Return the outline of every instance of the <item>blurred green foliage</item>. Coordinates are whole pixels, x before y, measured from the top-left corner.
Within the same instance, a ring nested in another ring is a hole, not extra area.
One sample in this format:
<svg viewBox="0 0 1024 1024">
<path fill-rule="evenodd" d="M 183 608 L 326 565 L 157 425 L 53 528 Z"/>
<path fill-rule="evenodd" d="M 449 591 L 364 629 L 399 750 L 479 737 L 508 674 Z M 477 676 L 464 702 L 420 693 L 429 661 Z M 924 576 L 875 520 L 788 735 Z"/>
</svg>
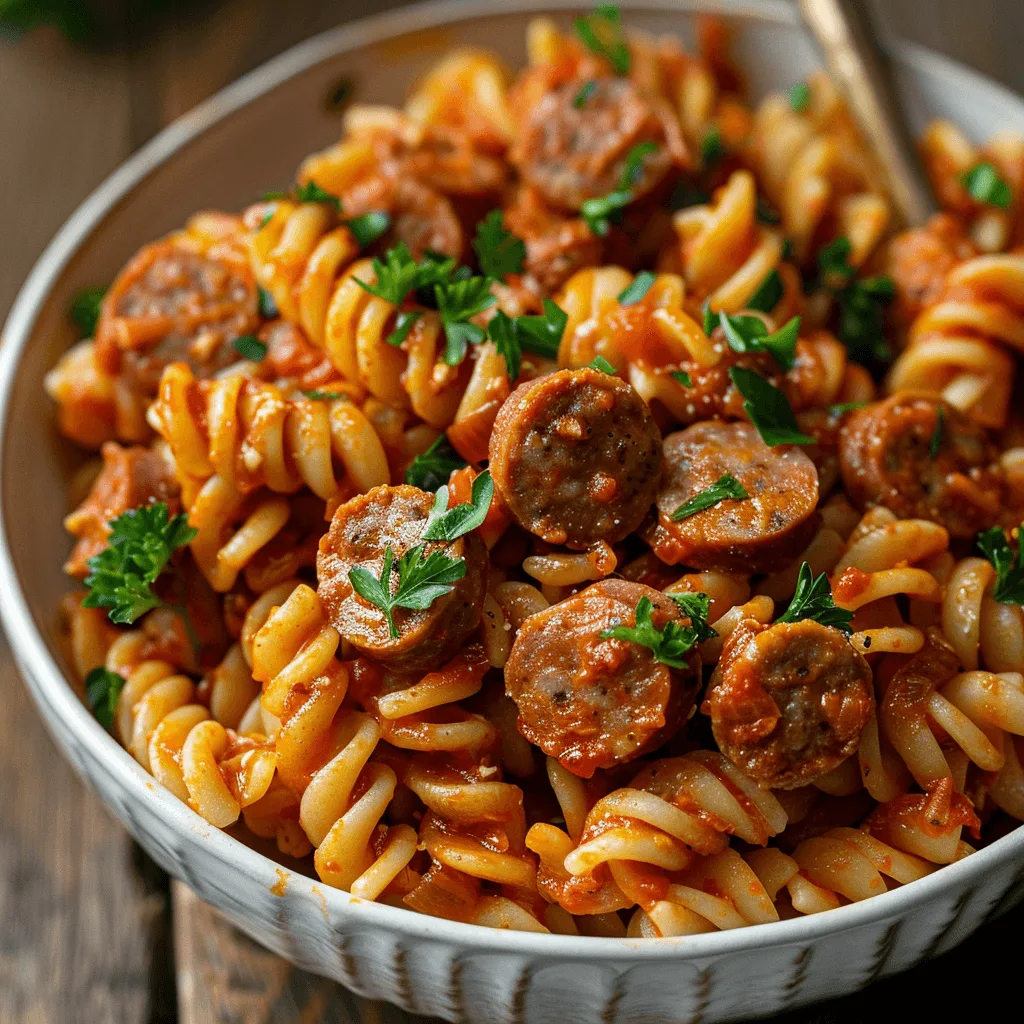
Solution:
<svg viewBox="0 0 1024 1024">
<path fill-rule="evenodd" d="M 22 32 L 47 23 L 54 23 L 73 41 L 86 41 L 95 36 L 100 26 L 96 12 L 82 0 L 0 0 L 0 26 L 6 29 Z"/>
</svg>

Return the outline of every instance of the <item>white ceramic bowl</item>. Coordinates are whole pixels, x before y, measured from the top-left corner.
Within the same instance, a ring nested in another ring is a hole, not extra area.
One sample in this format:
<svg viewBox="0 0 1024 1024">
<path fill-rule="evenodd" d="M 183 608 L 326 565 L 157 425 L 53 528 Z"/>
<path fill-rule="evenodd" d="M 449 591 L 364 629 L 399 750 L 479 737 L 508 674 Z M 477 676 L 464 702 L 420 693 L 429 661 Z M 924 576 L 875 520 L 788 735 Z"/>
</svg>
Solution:
<svg viewBox="0 0 1024 1024">
<path fill-rule="evenodd" d="M 495 49 L 514 66 L 524 62 L 524 30 L 530 14 L 543 9 L 567 12 L 582 2 L 450 3 L 423 5 L 340 28 L 303 44 L 240 80 L 164 131 L 108 179 L 75 213 L 39 260 L 9 315 L 0 357 L 0 609 L 15 656 L 38 707 L 62 752 L 154 859 L 262 944 L 308 970 L 334 978 L 364 996 L 392 1001 L 413 1012 L 475 1022 L 715 1021 L 762 1014 L 854 990 L 954 946 L 985 920 L 1024 897 L 1024 828 L 967 859 L 894 892 L 821 915 L 727 932 L 660 940 L 574 938 L 483 929 L 364 902 L 290 870 L 282 887 L 278 864 L 209 824 L 159 786 L 90 716 L 65 680 L 67 668 L 56 640 L 57 602 L 68 585 L 59 568 L 68 544 L 61 527 L 67 470 L 75 457 L 55 432 L 53 408 L 43 393 L 43 375 L 73 340 L 66 316 L 70 296 L 81 286 L 108 281 L 139 245 L 179 225 L 192 211 L 205 206 L 238 209 L 265 190 L 288 183 L 302 156 L 339 136 L 339 118 L 323 102 L 341 79 L 351 79 L 358 99 L 398 104 L 412 80 L 445 48 L 464 41 Z M 819 63 L 789 4 L 770 0 L 649 0 L 628 6 L 629 23 L 646 29 L 677 32 L 692 42 L 692 9 L 713 9 L 734 17 L 738 52 L 755 92 L 792 85 Z M 1024 106 L 1017 98 L 975 74 L 920 49 L 900 49 L 899 73 L 915 131 L 932 115 L 950 116 L 981 139 L 1001 128 L 1024 130 Z"/>
</svg>

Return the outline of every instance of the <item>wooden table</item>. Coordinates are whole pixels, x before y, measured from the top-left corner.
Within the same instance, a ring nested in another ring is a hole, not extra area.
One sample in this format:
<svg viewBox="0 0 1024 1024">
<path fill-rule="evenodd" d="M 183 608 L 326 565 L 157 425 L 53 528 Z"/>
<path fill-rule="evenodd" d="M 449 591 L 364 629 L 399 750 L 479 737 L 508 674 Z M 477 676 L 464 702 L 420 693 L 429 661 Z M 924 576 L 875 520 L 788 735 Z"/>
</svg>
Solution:
<svg viewBox="0 0 1024 1024">
<path fill-rule="evenodd" d="M 199 1024 L 206 1021 L 284 1023 L 380 1019 L 380 1012 L 325 981 L 304 974 L 235 935 L 225 923 L 148 860 L 58 757 L 29 701 L 5 645 L 0 640 L 0 683 L 6 722 L 0 747 L 0 1023 L 123 1022 L 127 1024 Z M 64 219 L 98 182 L 163 125 L 241 74 L 303 38 L 367 11 L 397 6 L 395 0 L 224 0 L 220 3 L 179 1 L 150 23 L 132 26 L 126 40 L 100 53 L 73 49 L 55 30 L 41 29 L 18 41 L 0 37 L 0 319 L 5 314 L 29 266 Z M 872 988 L 869 993 L 788 1016 L 789 1022 L 861 1022 L 897 1001 L 920 1019 L 945 1020 L 1016 995 L 1018 978 L 999 969 L 1019 948 L 1024 908 L 989 926 L 949 957 Z M 1018 50 L 1024 29 L 1024 5 L 1017 0 L 876 0 L 891 31 L 961 59 L 1024 93 L 1024 65 Z"/>
</svg>

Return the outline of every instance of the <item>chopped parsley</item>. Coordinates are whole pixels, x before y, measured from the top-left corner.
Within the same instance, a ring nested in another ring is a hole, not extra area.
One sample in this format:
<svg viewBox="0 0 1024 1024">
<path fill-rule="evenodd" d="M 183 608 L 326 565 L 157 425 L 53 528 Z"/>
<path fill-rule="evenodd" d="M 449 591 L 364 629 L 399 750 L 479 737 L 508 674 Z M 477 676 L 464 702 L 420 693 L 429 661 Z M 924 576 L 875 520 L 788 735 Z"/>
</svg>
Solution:
<svg viewBox="0 0 1024 1024">
<path fill-rule="evenodd" d="M 329 402 L 338 400 L 345 396 L 340 392 L 315 389 L 301 392 L 306 398 L 316 401 L 327 401 Z"/>
<path fill-rule="evenodd" d="M 727 472 L 722 475 L 717 482 L 696 495 L 678 507 L 670 518 L 674 521 L 681 521 L 689 517 L 712 507 L 724 500 L 744 500 L 749 498 L 749 494 L 736 478 Z"/>
<path fill-rule="evenodd" d="M 100 666 L 91 670 L 85 678 L 84 685 L 87 706 L 100 724 L 109 730 L 114 724 L 119 696 L 126 680 L 119 674 Z"/>
<path fill-rule="evenodd" d="M 788 96 L 791 109 L 795 112 L 801 113 L 806 110 L 809 104 L 811 96 L 809 86 L 804 81 L 793 86 L 790 90 Z"/>
<path fill-rule="evenodd" d="M 448 557 L 443 551 L 435 550 L 424 559 L 424 544 L 419 544 L 407 551 L 397 562 L 398 580 L 397 590 L 391 594 L 391 580 L 394 561 L 394 551 L 390 544 L 385 548 L 380 578 L 376 577 L 365 567 L 355 566 L 349 572 L 349 580 L 355 592 L 384 612 L 391 639 L 398 639 L 400 634 L 392 616 L 395 608 L 426 609 L 438 598 L 451 592 L 455 584 L 466 575 L 465 559 Z"/>
<path fill-rule="evenodd" d="M 621 220 L 623 208 L 629 204 L 634 198 L 632 189 L 641 176 L 645 157 L 657 151 L 658 147 L 653 141 L 645 141 L 632 147 L 625 159 L 622 173 L 616 190 L 603 197 L 588 199 L 582 204 L 581 215 L 593 233 L 601 237 L 607 235 L 612 223 L 617 223 Z"/>
<path fill-rule="evenodd" d="M 423 288 L 431 288 L 450 279 L 455 268 L 455 259 L 427 258 L 418 262 L 414 259 L 405 243 L 401 242 L 386 251 L 384 261 L 374 258 L 372 265 L 377 282 L 369 285 L 356 277 L 356 282 L 367 291 L 398 307 L 411 292 Z"/>
<path fill-rule="evenodd" d="M 1001 209 L 1007 209 L 1012 203 L 1012 192 L 1008 183 L 1001 177 L 993 164 L 988 162 L 982 162 L 977 164 L 961 176 L 960 181 L 974 200 Z"/>
<path fill-rule="evenodd" d="M 587 365 L 591 368 L 603 373 L 610 375 L 615 375 L 618 371 L 604 356 L 598 355 Z"/>
<path fill-rule="evenodd" d="M 582 43 L 593 53 L 608 60 L 617 75 L 626 75 L 630 69 L 630 54 L 622 35 L 621 14 L 618 6 L 610 4 L 602 4 L 597 6 L 592 14 L 574 19 L 574 28 Z"/>
<path fill-rule="evenodd" d="M 717 314 L 711 310 L 710 301 L 706 301 L 702 309 L 703 316 L 702 325 L 705 335 L 710 337 L 717 323 Z"/>
<path fill-rule="evenodd" d="M 681 598 L 703 597 L 707 595 L 669 595 L 679 604 L 680 610 L 689 613 L 693 609 L 690 625 L 683 625 L 680 620 L 668 620 L 660 630 L 653 624 L 652 613 L 654 606 L 650 598 L 641 597 L 635 611 L 635 626 L 619 625 L 602 631 L 599 637 L 633 643 L 649 648 L 657 660 L 673 668 L 682 669 L 687 667 L 687 656 L 706 634 L 706 630 L 710 629 L 699 615 L 699 602 L 690 602 L 690 608 L 685 607 Z"/>
<path fill-rule="evenodd" d="M 488 324 L 487 335 L 494 343 L 498 352 L 504 357 L 510 381 L 518 379 L 521 366 L 521 352 L 526 350 L 550 359 L 556 359 L 567 320 L 567 315 L 552 299 L 544 298 L 542 315 L 529 315 L 513 318 L 499 310 Z"/>
<path fill-rule="evenodd" d="M 597 83 L 593 80 L 587 80 L 581 87 L 573 100 L 573 106 L 578 109 L 582 109 L 597 89 Z"/>
<path fill-rule="evenodd" d="M 635 304 L 644 298 L 657 278 L 653 272 L 644 270 L 638 273 L 632 282 L 617 297 L 619 303 L 626 306 Z"/>
<path fill-rule="evenodd" d="M 170 609 L 181 615 L 194 649 L 198 650 L 198 642 L 184 607 L 169 605 L 154 593 L 153 586 L 167 567 L 175 552 L 189 543 L 197 534 L 197 530 L 190 526 L 186 514 L 180 514 L 170 518 L 167 503 L 153 503 L 126 512 L 111 521 L 108 547 L 88 560 L 89 574 L 84 581 L 88 591 L 82 606 L 107 608 L 110 621 L 119 624 L 131 624 L 148 611 L 161 607 Z"/>
<path fill-rule="evenodd" d="M 676 371 L 671 371 L 670 376 L 683 387 L 689 388 L 693 386 L 691 378 L 687 371 L 678 370 Z"/>
<path fill-rule="evenodd" d="M 851 359 L 859 363 L 886 362 L 891 358 L 891 351 L 884 334 L 885 322 L 885 308 L 895 295 L 895 287 L 890 277 L 881 275 L 855 280 L 855 270 L 847 261 L 853 246 L 845 236 L 840 236 L 821 251 L 818 258 L 821 285 L 833 292 L 839 309 L 837 333 L 847 348 Z"/>
<path fill-rule="evenodd" d="M 358 246 L 363 250 L 386 233 L 391 225 L 391 218 L 389 214 L 383 211 L 371 211 L 347 221 L 347 226 L 352 233 Z"/>
<path fill-rule="evenodd" d="M 253 335 L 243 335 L 234 339 L 232 344 L 236 351 L 244 358 L 253 362 L 260 362 L 267 356 L 268 346 Z"/>
<path fill-rule="evenodd" d="M 823 625 L 839 629 L 847 635 L 851 634 L 853 613 L 835 605 L 828 579 L 825 572 L 814 578 L 809 564 L 804 560 L 799 571 L 795 593 L 787 609 L 776 622 L 783 623 L 791 623 L 806 619 L 811 619 Z"/>
<path fill-rule="evenodd" d="M 485 470 L 476 476 L 472 482 L 471 501 L 448 508 L 449 494 L 447 484 L 441 486 L 436 493 L 434 505 L 429 515 L 422 539 L 451 542 L 479 527 L 484 522 L 493 498 L 494 487 L 490 472 Z"/>
<path fill-rule="evenodd" d="M 935 428 L 929 443 L 929 456 L 933 461 L 937 458 L 941 447 L 944 425 L 944 410 L 940 405 L 937 410 L 937 418 Z"/>
<path fill-rule="evenodd" d="M 386 343 L 399 348 L 405 341 L 414 325 L 423 315 L 422 311 L 413 310 L 411 311 L 400 311 L 396 314 L 395 327 L 385 339 Z"/>
<path fill-rule="evenodd" d="M 779 366 L 786 370 L 791 369 L 795 362 L 795 352 L 801 320 L 800 316 L 795 316 L 776 332 L 769 332 L 767 327 L 759 317 L 738 315 L 732 317 L 720 311 L 718 319 L 730 347 L 738 353 L 769 352 Z"/>
<path fill-rule="evenodd" d="M 465 467 L 468 463 L 458 455 L 443 433 L 426 451 L 415 457 L 405 472 L 404 483 L 428 491 L 435 491 L 447 483 L 452 472 Z"/>
<path fill-rule="evenodd" d="M 90 338 L 94 336 L 99 320 L 101 305 L 107 289 L 99 287 L 90 287 L 78 291 L 72 300 L 69 311 L 70 320 L 79 328 L 83 337 Z"/>
<path fill-rule="evenodd" d="M 258 286 L 258 308 L 260 316 L 265 319 L 273 319 L 277 317 L 279 312 L 277 308 L 276 302 L 270 292 L 262 286 Z"/>
<path fill-rule="evenodd" d="M 710 597 L 702 592 L 680 592 L 667 594 L 691 621 L 691 625 L 697 633 L 699 642 L 712 638 L 718 635 L 707 621 L 710 607 Z"/>
<path fill-rule="evenodd" d="M 707 168 L 715 164 L 723 158 L 725 150 L 720 130 L 713 125 L 705 133 L 700 142 L 700 150 L 703 166 Z"/>
<path fill-rule="evenodd" d="M 976 542 L 979 549 L 996 570 L 996 583 L 991 595 L 998 602 L 1004 604 L 1024 605 L 1024 569 L 1021 565 L 1020 544 L 1021 529 L 1016 530 L 1016 552 L 1012 549 L 1002 529 L 998 527 L 994 527 L 979 534 Z"/>
<path fill-rule="evenodd" d="M 484 311 L 497 301 L 491 290 L 491 278 L 474 276 L 465 279 L 436 284 L 434 288 L 437 305 L 446 334 L 446 347 L 441 360 L 450 365 L 458 365 L 465 358 L 470 344 L 480 344 L 487 336 L 484 328 L 469 322 L 470 318 Z"/>
<path fill-rule="evenodd" d="M 505 228 L 502 211 L 496 208 L 477 224 L 476 235 L 472 243 L 481 269 L 485 275 L 499 281 L 503 280 L 508 274 L 522 274 L 526 253 L 525 243 L 519 238 Z"/>
<path fill-rule="evenodd" d="M 801 432 L 797 424 L 790 404 L 784 393 L 752 371 L 739 366 L 733 366 L 728 370 L 730 378 L 745 400 L 744 410 L 766 444 L 772 446 L 785 444 L 806 445 L 815 443 L 815 439 Z"/>
<path fill-rule="evenodd" d="M 827 410 L 828 414 L 833 417 L 839 417 L 849 412 L 858 410 L 866 406 L 869 403 L 861 401 L 840 403 L 829 406 Z"/>
<path fill-rule="evenodd" d="M 304 184 L 297 186 L 295 190 L 295 199 L 301 203 L 325 203 L 331 205 L 340 213 L 342 209 L 341 199 L 319 186 L 316 182 L 312 180 Z"/>
<path fill-rule="evenodd" d="M 494 344 L 498 353 L 504 360 L 508 377 L 511 382 L 518 379 L 521 367 L 522 350 L 515 319 L 499 310 L 488 324 L 487 334 Z"/>
<path fill-rule="evenodd" d="M 747 308 L 766 313 L 770 313 L 778 303 L 784 292 L 782 280 L 776 269 L 772 269 L 747 303 Z"/>
</svg>

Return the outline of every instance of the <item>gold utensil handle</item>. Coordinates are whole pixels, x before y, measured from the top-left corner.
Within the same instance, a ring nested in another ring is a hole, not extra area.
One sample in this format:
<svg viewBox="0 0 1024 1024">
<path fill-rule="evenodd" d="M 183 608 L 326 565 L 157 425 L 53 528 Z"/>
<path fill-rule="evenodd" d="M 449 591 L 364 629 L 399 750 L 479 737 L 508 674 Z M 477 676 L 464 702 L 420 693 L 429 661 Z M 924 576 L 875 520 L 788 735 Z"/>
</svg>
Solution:
<svg viewBox="0 0 1024 1024">
<path fill-rule="evenodd" d="M 866 0 L 798 0 L 805 23 L 819 42 L 829 71 L 879 158 L 890 194 L 899 216 L 905 225 L 921 225 L 936 209 L 935 201 L 897 103 L 890 63 L 879 42 L 868 12 Z"/>
</svg>

